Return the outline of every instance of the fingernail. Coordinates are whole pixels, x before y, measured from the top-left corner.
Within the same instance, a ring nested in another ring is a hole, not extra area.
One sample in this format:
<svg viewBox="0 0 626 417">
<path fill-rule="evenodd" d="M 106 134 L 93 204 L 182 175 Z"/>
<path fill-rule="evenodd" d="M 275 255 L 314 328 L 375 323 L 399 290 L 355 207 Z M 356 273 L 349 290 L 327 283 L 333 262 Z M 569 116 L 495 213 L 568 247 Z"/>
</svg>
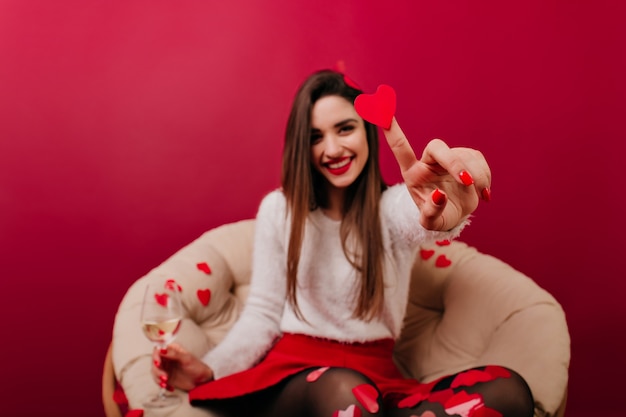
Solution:
<svg viewBox="0 0 626 417">
<path fill-rule="evenodd" d="M 159 379 L 163 382 L 167 381 L 168 377 L 167 375 L 161 375 L 160 374 Z"/>
<path fill-rule="evenodd" d="M 488 202 L 491 201 L 491 192 L 489 188 L 484 188 L 481 193 L 483 199 Z"/>
<path fill-rule="evenodd" d="M 152 361 L 154 362 L 154 366 L 158 368 L 159 366 L 160 368 L 160 361 L 156 360 Z"/>
<path fill-rule="evenodd" d="M 165 382 L 161 382 L 160 381 L 159 386 L 162 388 L 166 389 L 167 387 L 167 383 Z"/>
<path fill-rule="evenodd" d="M 167 354 L 167 348 L 161 348 L 160 350 L 160 354 Z"/>
<path fill-rule="evenodd" d="M 439 206 L 445 202 L 445 195 L 438 189 L 437 189 L 433 192 L 432 197 L 432 199 L 435 204 Z"/>
<path fill-rule="evenodd" d="M 474 181 L 472 177 L 467 171 L 464 170 L 460 172 L 459 176 L 463 184 L 467 186 L 471 185 L 475 182 Z"/>
</svg>

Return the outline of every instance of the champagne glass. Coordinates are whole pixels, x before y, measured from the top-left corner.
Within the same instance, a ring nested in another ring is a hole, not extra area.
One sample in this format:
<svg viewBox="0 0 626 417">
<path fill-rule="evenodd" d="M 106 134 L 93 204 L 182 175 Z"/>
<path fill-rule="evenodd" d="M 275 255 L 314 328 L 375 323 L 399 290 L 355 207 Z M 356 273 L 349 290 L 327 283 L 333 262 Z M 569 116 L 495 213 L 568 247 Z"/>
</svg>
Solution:
<svg viewBox="0 0 626 417">
<path fill-rule="evenodd" d="M 172 285 L 172 281 L 168 281 L 157 283 L 149 283 L 146 288 L 144 295 L 141 313 L 141 323 L 143 332 L 150 341 L 154 343 L 156 347 L 163 349 L 174 340 L 179 329 L 183 315 L 183 309 L 180 294 L 176 289 L 176 285 Z M 146 408 L 161 408 L 170 406 L 181 402 L 181 398 L 176 394 L 168 392 L 166 388 L 166 381 L 161 381 L 159 393 L 142 404 Z"/>
</svg>

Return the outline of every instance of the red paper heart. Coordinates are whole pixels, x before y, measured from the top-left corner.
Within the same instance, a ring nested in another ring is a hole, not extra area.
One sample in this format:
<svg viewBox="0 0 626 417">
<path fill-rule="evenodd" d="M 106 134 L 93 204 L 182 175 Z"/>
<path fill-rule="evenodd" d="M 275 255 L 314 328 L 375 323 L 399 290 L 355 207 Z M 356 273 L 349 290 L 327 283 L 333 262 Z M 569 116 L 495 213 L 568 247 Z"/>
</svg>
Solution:
<svg viewBox="0 0 626 417">
<path fill-rule="evenodd" d="M 165 283 L 165 288 L 168 289 L 175 291 L 181 292 L 182 291 L 182 287 L 173 279 L 168 279 Z"/>
<path fill-rule="evenodd" d="M 433 256 L 435 252 L 434 250 L 429 250 L 423 249 L 421 250 L 420 251 L 420 255 L 423 260 L 427 260 Z"/>
<path fill-rule="evenodd" d="M 472 417 L 502 417 L 502 413 L 499 412 L 491 408 L 485 406 L 481 408 L 475 409 L 472 415 Z"/>
<path fill-rule="evenodd" d="M 457 406 L 464 403 L 473 402 L 478 399 L 482 401 L 482 395 L 475 393 L 469 394 L 465 391 L 460 391 L 455 394 L 445 402 L 445 409 Z"/>
<path fill-rule="evenodd" d="M 123 389 L 120 385 L 116 385 L 115 391 L 114 391 L 113 395 L 113 399 L 116 404 L 123 405 L 128 405 L 128 400 Z"/>
<path fill-rule="evenodd" d="M 143 417 L 144 413 L 142 409 L 132 409 L 134 410 L 129 410 L 125 415 L 124 417 Z"/>
<path fill-rule="evenodd" d="M 407 397 L 398 402 L 398 408 L 412 408 L 416 406 L 422 401 L 428 398 L 428 393 L 418 392 Z"/>
<path fill-rule="evenodd" d="M 438 241 L 434 242 L 439 246 L 445 246 L 450 245 L 451 241 L 450 243 L 450 240 L 445 239 L 447 240 Z"/>
<path fill-rule="evenodd" d="M 462 416 L 468 416 L 472 414 L 472 410 L 475 410 L 484 406 L 483 400 L 481 394 L 468 394 L 464 391 L 460 391 L 446 401 L 444 406 L 446 413 L 451 415 L 458 414 Z"/>
<path fill-rule="evenodd" d="M 451 384 L 451 388 L 456 388 L 462 386 L 471 386 L 477 383 L 482 382 L 487 382 L 496 378 L 487 372 L 479 370 L 468 370 L 470 371 L 463 372 L 457 375 L 454 379 Z"/>
<path fill-rule="evenodd" d="M 411 408 L 415 407 L 418 403 L 429 397 L 430 394 L 433 388 L 438 381 L 436 380 L 429 383 L 424 383 L 411 390 L 411 394 L 403 399 L 398 403 L 398 408 Z"/>
<path fill-rule="evenodd" d="M 211 292 L 210 289 L 200 289 L 198 290 L 197 291 L 197 296 L 200 302 L 205 306 L 209 304 L 211 296 Z"/>
<path fill-rule="evenodd" d="M 208 275 L 210 275 L 212 271 L 211 270 L 209 266 L 206 262 L 202 262 L 197 264 L 197 269 L 203 272 Z"/>
<path fill-rule="evenodd" d="M 156 293 L 158 294 L 154 294 L 154 297 L 157 303 L 165 307 L 167 306 L 168 302 L 168 296 L 166 293 L 160 294 Z"/>
<path fill-rule="evenodd" d="M 448 388 L 443 390 L 436 391 L 430 394 L 428 398 L 428 401 L 433 402 L 437 402 L 441 404 L 443 404 L 454 395 L 454 391 L 452 389 Z"/>
<path fill-rule="evenodd" d="M 486 372 L 493 376 L 495 378 L 499 377 L 506 378 L 512 377 L 511 376 L 510 371 L 501 366 L 486 366 L 484 370 Z"/>
<path fill-rule="evenodd" d="M 377 401 L 379 394 L 377 390 L 373 386 L 369 384 L 362 384 L 352 389 L 352 391 L 355 397 L 361 404 L 365 409 L 371 413 L 377 413 L 379 410 L 379 405 Z"/>
<path fill-rule="evenodd" d="M 435 263 L 436 267 L 438 267 L 442 268 L 450 266 L 452 262 L 444 255 L 439 255 L 441 256 L 438 256 Z"/>
<path fill-rule="evenodd" d="M 311 372 L 307 375 L 306 380 L 309 382 L 315 382 L 323 373 L 329 369 L 329 367 L 323 367 L 315 370 Z"/>
<path fill-rule="evenodd" d="M 349 406 L 344 410 L 338 410 L 333 413 L 333 417 L 361 417 L 362 415 L 361 409 L 360 409 L 353 404 Z"/>
<path fill-rule="evenodd" d="M 396 109 L 396 94 L 394 89 L 387 85 L 383 84 L 379 86 L 374 94 L 361 94 L 356 97 L 354 104 L 355 109 L 360 116 L 365 120 L 371 123 L 386 129 L 390 128 Z"/>
<path fill-rule="evenodd" d="M 362 90 L 360 86 L 353 80 L 346 75 L 344 74 L 343 76 L 345 84 L 353 88 L 353 89 L 360 90 L 358 91 Z"/>
</svg>

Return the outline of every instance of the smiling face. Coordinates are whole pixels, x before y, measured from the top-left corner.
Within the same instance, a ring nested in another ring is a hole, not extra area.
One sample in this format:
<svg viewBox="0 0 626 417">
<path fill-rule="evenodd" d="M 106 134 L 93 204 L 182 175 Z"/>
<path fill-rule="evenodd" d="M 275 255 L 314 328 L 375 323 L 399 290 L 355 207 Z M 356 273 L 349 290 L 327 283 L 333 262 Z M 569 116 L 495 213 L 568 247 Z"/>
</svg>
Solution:
<svg viewBox="0 0 626 417">
<path fill-rule="evenodd" d="M 311 161 L 313 166 L 326 180 L 328 188 L 329 196 L 343 193 L 347 187 L 354 183 L 363 170 L 368 160 L 369 150 L 364 122 L 356 112 L 352 103 L 340 96 L 330 95 L 321 98 L 315 102 L 311 114 Z"/>
</svg>

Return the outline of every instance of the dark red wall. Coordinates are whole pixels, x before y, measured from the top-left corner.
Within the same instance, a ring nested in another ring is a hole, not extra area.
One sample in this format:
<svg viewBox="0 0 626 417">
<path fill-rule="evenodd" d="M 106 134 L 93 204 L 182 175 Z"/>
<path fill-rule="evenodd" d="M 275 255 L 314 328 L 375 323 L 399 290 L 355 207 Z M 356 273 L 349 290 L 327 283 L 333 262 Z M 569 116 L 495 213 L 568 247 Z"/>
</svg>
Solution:
<svg viewBox="0 0 626 417">
<path fill-rule="evenodd" d="M 618 409 L 611 399 L 621 397 L 625 325 L 624 220 L 626 56 L 623 21 L 626 11 L 624 2 L 535 0 L 521 2 L 479 1 L 336 1 L 164 1 L 4 0 L 0 2 L 0 237 L 3 332 L 1 345 L 2 415 L 28 416 L 45 409 L 48 416 L 102 415 L 99 393 L 102 360 L 111 336 L 112 320 L 121 297 L 132 282 L 203 231 L 226 222 L 252 217 L 262 196 L 278 184 L 283 129 L 289 105 L 298 83 L 311 72 L 344 61 L 350 76 L 370 92 L 381 82 L 394 86 L 398 93 L 398 119 L 418 153 L 429 138 L 442 137 L 452 145 L 480 148 L 493 166 L 493 203 L 481 206 L 463 239 L 521 269 L 557 297 L 566 310 L 573 341 L 569 411 L 597 408 Z M 384 171 L 389 182 L 399 180 L 396 164 L 383 146 Z"/>
</svg>

